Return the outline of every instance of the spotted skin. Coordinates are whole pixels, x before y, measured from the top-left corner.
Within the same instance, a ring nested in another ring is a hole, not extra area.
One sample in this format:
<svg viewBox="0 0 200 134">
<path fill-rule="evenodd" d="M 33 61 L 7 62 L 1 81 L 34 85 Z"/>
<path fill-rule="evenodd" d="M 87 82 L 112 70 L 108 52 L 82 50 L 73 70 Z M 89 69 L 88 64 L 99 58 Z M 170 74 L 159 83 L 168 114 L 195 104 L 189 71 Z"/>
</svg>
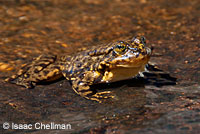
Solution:
<svg viewBox="0 0 200 134">
<path fill-rule="evenodd" d="M 145 67 L 148 63 L 149 59 L 151 55 L 151 49 L 145 46 L 146 43 L 144 37 L 135 37 L 129 40 L 113 42 L 106 45 L 105 44 L 97 46 L 85 51 L 79 52 L 74 55 L 68 56 L 60 56 L 48 55 L 46 56 L 42 55 L 35 59 L 32 63 L 28 64 L 21 68 L 17 74 L 12 76 L 5 80 L 16 84 L 24 86 L 27 88 L 32 88 L 38 83 L 44 81 L 53 81 L 60 78 L 64 76 L 67 80 L 71 81 L 72 89 L 79 95 L 88 99 L 97 101 L 101 103 L 103 99 L 110 98 L 115 98 L 110 91 L 98 92 L 94 89 L 91 88 L 91 85 L 101 83 L 107 83 L 131 78 L 141 74 L 145 71 Z"/>
</svg>

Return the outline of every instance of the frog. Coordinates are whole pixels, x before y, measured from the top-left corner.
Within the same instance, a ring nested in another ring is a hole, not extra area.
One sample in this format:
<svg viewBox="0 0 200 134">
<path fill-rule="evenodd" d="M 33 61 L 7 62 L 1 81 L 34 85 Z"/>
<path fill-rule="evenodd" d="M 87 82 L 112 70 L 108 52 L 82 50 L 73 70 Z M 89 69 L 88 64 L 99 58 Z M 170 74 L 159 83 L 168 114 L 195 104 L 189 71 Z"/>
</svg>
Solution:
<svg viewBox="0 0 200 134">
<path fill-rule="evenodd" d="M 64 55 L 60 56 L 56 55 L 41 55 L 36 58 L 30 63 L 27 64 L 20 69 L 17 74 L 13 75 L 9 78 L 6 79 L 6 81 L 19 85 L 23 86 L 29 89 L 35 87 L 38 83 L 45 82 L 55 81 L 63 77 L 67 80 L 70 81 L 72 89 L 79 95 L 87 99 L 96 101 L 100 103 L 104 100 L 110 98 L 115 98 L 111 91 L 105 91 L 97 92 L 97 90 L 91 87 L 92 85 L 104 83 L 110 83 L 119 81 L 129 79 L 140 76 L 147 70 L 148 63 L 150 59 L 152 52 L 151 48 L 146 46 L 146 39 L 142 36 L 137 36 L 132 38 L 124 40 L 120 40 L 106 44 L 102 44 L 94 46 L 89 49 L 82 51 L 76 53 L 71 55 Z"/>
</svg>

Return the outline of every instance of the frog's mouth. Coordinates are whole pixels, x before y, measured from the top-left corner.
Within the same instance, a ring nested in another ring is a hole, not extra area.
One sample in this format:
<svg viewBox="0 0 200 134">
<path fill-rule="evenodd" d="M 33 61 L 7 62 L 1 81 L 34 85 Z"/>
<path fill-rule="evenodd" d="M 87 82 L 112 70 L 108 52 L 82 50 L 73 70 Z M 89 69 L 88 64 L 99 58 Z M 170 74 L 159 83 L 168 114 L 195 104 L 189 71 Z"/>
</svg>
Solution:
<svg viewBox="0 0 200 134">
<path fill-rule="evenodd" d="M 150 58 L 151 57 L 146 57 L 148 56 L 144 57 L 137 59 L 139 58 L 135 59 L 137 58 L 132 59 L 128 62 L 118 62 L 118 64 L 116 64 L 116 67 L 120 67 L 131 68 L 139 68 L 144 65 L 147 64 Z"/>
</svg>

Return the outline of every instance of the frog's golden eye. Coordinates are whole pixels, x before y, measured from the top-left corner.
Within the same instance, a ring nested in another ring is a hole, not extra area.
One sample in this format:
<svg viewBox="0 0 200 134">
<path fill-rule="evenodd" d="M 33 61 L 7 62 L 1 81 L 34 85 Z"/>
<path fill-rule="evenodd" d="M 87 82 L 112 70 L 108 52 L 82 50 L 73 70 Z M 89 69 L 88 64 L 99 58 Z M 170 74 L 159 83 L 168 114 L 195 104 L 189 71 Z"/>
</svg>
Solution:
<svg viewBox="0 0 200 134">
<path fill-rule="evenodd" d="M 115 53 L 120 54 L 124 53 L 125 52 L 127 47 L 125 43 L 124 42 L 120 42 L 115 46 L 114 51 Z"/>
</svg>

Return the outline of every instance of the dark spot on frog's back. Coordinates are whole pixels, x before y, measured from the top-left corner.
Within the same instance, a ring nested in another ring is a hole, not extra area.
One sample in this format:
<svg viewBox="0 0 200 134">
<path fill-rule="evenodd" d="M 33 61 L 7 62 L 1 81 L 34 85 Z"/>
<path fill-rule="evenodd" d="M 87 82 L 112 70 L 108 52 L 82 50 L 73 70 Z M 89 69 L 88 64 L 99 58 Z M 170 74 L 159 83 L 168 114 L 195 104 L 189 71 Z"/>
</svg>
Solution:
<svg viewBox="0 0 200 134">
<path fill-rule="evenodd" d="M 50 71 L 44 70 L 43 73 L 46 77 L 47 76 L 49 72 Z"/>
<path fill-rule="evenodd" d="M 44 63 L 37 65 L 43 68 L 45 68 L 49 63 L 44 64 Z"/>
<path fill-rule="evenodd" d="M 41 71 L 36 68 L 34 71 L 34 73 L 39 73 Z"/>
</svg>

